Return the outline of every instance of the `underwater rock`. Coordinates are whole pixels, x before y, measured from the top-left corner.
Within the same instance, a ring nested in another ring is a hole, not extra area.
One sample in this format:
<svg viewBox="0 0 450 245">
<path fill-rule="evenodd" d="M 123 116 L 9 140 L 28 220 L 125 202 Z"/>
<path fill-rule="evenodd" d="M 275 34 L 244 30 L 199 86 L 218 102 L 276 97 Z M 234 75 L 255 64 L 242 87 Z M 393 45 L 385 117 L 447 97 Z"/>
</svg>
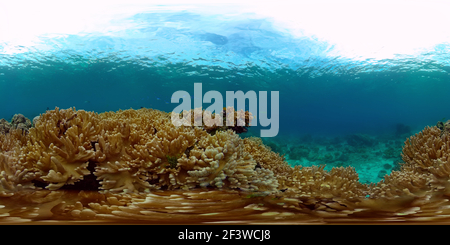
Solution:
<svg viewBox="0 0 450 245">
<path fill-rule="evenodd" d="M 360 134 L 353 134 L 346 136 L 346 138 L 347 144 L 353 147 L 372 147 L 376 145 L 377 143 L 377 141 L 369 136 L 368 135 Z"/>
<path fill-rule="evenodd" d="M 297 147 L 293 149 L 289 155 L 289 158 L 295 160 L 300 160 L 307 157 L 309 153 L 309 150 L 299 147 Z"/>
<path fill-rule="evenodd" d="M 395 135 L 396 137 L 400 137 L 404 135 L 410 135 L 411 133 L 411 127 L 406 125 L 402 123 L 399 123 L 395 125 Z"/>
<path fill-rule="evenodd" d="M 335 138 L 331 139 L 330 143 L 336 147 L 341 147 L 341 145 L 344 141 L 344 139 L 340 137 L 333 137 Z"/>
<path fill-rule="evenodd" d="M 300 136 L 300 141 L 303 143 L 308 144 L 313 142 L 313 138 L 311 134 L 307 134 L 305 135 L 301 137 Z"/>
<path fill-rule="evenodd" d="M 20 129 L 24 131 L 28 131 L 29 128 L 31 128 L 31 121 L 27 118 L 21 114 L 15 114 L 12 119 L 10 123 L 4 119 L 1 119 L 0 122 L 0 133 L 10 133 L 8 132 L 12 129 Z"/>
<path fill-rule="evenodd" d="M 350 158 L 348 155 L 342 152 L 336 151 L 330 151 L 317 156 L 315 159 L 316 160 L 320 161 L 320 164 L 333 164 L 337 165 L 338 164 L 341 166 L 345 165 L 345 162 L 348 162 Z"/>
<path fill-rule="evenodd" d="M 442 134 L 446 133 L 450 133 L 450 120 L 448 120 L 448 121 L 444 123 L 444 122 L 439 121 L 436 126 L 438 128 L 441 130 Z"/>
<path fill-rule="evenodd" d="M 26 131 L 32 126 L 30 119 L 26 118 L 24 115 L 20 114 L 15 114 L 13 117 L 11 122 L 12 128 L 17 129 L 27 130 Z"/>
<path fill-rule="evenodd" d="M 294 160 L 298 160 L 305 159 L 311 162 L 322 160 L 321 161 L 325 158 L 319 152 L 319 147 L 315 145 L 295 145 L 297 146 L 292 146 L 289 151 L 289 159 Z M 331 157 L 330 155 L 330 159 L 333 159 L 332 155 Z"/>
<path fill-rule="evenodd" d="M 333 146 L 327 145 L 321 149 L 320 144 L 313 143 L 308 145 L 304 144 L 295 145 L 291 146 L 289 150 L 287 151 L 289 160 L 300 160 L 304 159 L 308 162 L 316 164 L 333 164 L 336 162 L 348 162 L 350 159 L 351 151 L 342 151 Z M 270 141 L 267 145 L 271 146 Z M 284 151 L 288 150 L 285 146 Z"/>
<path fill-rule="evenodd" d="M 264 144 L 269 147 L 270 147 L 271 150 L 278 153 L 283 154 L 284 154 L 284 150 L 283 147 L 279 146 L 277 143 L 273 142 L 268 142 Z"/>
<path fill-rule="evenodd" d="M 32 122 L 34 126 L 38 120 L 39 120 L 40 116 L 35 116 L 32 121 Z"/>
<path fill-rule="evenodd" d="M 350 160 L 350 159 L 349 155 L 341 152 L 336 152 L 335 155 L 335 161 L 337 161 L 346 162 Z"/>
<path fill-rule="evenodd" d="M 0 119 L 0 133 L 6 134 L 7 132 L 8 134 L 12 126 L 11 125 L 8 121 L 4 119 Z"/>
<path fill-rule="evenodd" d="M 382 157 L 386 159 L 395 158 L 399 155 L 401 151 L 399 151 L 397 152 L 394 148 L 390 147 L 389 147 L 383 151 L 382 156 Z"/>
<path fill-rule="evenodd" d="M 381 179 L 383 179 L 387 173 L 387 171 L 385 170 L 380 170 L 377 177 Z"/>
</svg>

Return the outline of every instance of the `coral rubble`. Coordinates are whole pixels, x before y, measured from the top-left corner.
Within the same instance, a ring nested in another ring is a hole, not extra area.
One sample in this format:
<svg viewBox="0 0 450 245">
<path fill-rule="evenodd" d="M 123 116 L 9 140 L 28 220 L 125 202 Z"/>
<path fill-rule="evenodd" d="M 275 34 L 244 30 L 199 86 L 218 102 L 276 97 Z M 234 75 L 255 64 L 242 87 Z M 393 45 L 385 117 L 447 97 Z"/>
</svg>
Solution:
<svg viewBox="0 0 450 245">
<path fill-rule="evenodd" d="M 101 220 L 124 222 L 197 223 L 230 221 L 240 223 L 264 222 L 273 223 L 399 221 L 446 221 L 450 219 L 449 187 L 450 161 L 450 137 L 447 131 L 436 127 L 429 127 L 406 140 L 402 156 L 404 162 L 399 170 L 393 171 L 377 184 L 368 185 L 359 182 L 357 173 L 350 167 L 336 167 L 327 172 L 323 166 L 304 167 L 288 165 L 284 158 L 264 144 L 260 138 L 241 138 L 233 128 L 216 128 L 212 125 L 194 126 L 173 126 L 170 113 L 147 109 L 97 113 L 71 108 L 63 110 L 56 108 L 40 115 L 34 121 L 34 126 L 26 131 L 20 126 L 3 126 L 0 135 L 0 222 L 13 222 L 47 220 Z M 373 144 L 368 138 L 358 135 L 348 139 Z M 246 113 L 246 125 L 250 123 L 251 115 Z M 18 118 L 18 124 L 28 122 Z M 302 156 L 308 156 L 303 152 L 298 152 Z"/>
</svg>

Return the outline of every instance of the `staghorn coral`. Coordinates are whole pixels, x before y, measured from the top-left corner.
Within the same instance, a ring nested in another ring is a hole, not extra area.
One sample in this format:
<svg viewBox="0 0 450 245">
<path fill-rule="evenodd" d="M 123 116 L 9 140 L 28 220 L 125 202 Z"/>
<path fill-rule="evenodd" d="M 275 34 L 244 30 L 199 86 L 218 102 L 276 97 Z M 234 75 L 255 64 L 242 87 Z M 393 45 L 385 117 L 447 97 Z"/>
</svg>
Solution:
<svg viewBox="0 0 450 245">
<path fill-rule="evenodd" d="M 12 129 L 6 134 L 0 134 L 0 222 L 20 222 L 42 220 L 102 220 L 168 223 L 207 223 L 212 222 L 265 223 L 401 221 L 448 221 L 450 217 L 449 185 L 450 167 L 450 135 L 437 127 L 428 127 L 405 142 L 402 156 L 404 162 L 399 171 L 393 171 L 377 184 L 368 185 L 358 182 L 358 176 L 353 168 L 335 168 L 326 172 L 323 166 L 304 167 L 300 166 L 290 167 L 282 157 L 263 144 L 260 138 L 241 138 L 232 130 L 219 130 L 212 134 L 203 126 L 172 126 L 170 114 L 152 109 L 129 110 L 97 114 L 71 108 L 62 111 L 57 108 L 40 115 L 36 120 L 35 126 L 26 133 L 19 129 Z"/>
</svg>

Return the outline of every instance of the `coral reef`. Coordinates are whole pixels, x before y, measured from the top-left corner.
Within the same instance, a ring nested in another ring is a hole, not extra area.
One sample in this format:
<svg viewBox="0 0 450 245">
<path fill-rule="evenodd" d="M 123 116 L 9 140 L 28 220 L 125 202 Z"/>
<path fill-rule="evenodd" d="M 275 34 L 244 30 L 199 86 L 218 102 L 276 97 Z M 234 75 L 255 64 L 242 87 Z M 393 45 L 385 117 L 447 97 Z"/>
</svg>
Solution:
<svg viewBox="0 0 450 245">
<path fill-rule="evenodd" d="M 241 110 L 235 111 L 233 107 L 224 107 L 222 113 L 212 113 L 208 111 L 199 109 L 201 108 L 192 109 L 189 111 L 184 111 L 180 114 L 174 113 L 171 114 L 171 118 L 174 123 L 175 121 L 177 125 L 195 125 L 196 122 L 200 123 L 207 132 L 214 135 L 218 131 L 222 131 L 231 130 L 238 134 L 248 132 L 247 128 L 251 125 L 251 121 L 253 120 L 253 116 L 250 112 Z M 185 118 L 182 116 L 186 115 Z"/>
<path fill-rule="evenodd" d="M 231 129 L 209 130 L 208 125 L 196 126 L 173 126 L 170 113 L 147 109 L 118 111 L 99 114 L 71 108 L 63 110 L 56 108 L 40 115 L 28 132 L 16 127 L 0 133 L 0 222 L 17 222 L 47 220 L 100 220 L 163 223 L 199 223 L 216 222 L 257 223 L 352 222 L 383 221 L 450 221 L 450 202 L 447 198 L 450 194 L 450 135 L 444 130 L 437 127 L 429 127 L 406 140 L 402 153 L 403 164 L 378 183 L 369 185 L 361 183 L 355 169 L 351 167 L 335 167 L 328 171 L 322 166 L 289 166 L 282 155 L 274 152 L 259 138 L 242 138 Z M 329 161 L 344 162 L 346 155 L 330 155 Z M 367 137 L 354 136 L 348 139 L 358 141 L 370 142 Z M 384 168 L 391 171 L 392 165 L 388 164 Z"/>
<path fill-rule="evenodd" d="M 260 188 L 267 190 L 275 190 L 277 182 L 270 181 L 271 173 L 260 169 L 255 169 L 256 162 L 242 150 L 241 139 L 233 132 L 218 132 L 214 135 L 210 135 L 200 127 L 177 127 L 173 126 L 167 113 L 151 110 L 109 112 L 99 115 L 95 113 L 71 109 L 61 110 L 57 108 L 40 116 L 35 125 L 25 137 L 27 144 L 20 149 L 20 154 L 17 158 L 18 165 L 32 177 L 27 179 L 41 187 L 52 190 L 82 182 L 86 176 L 95 175 L 99 181 L 100 189 L 115 192 L 140 192 L 156 189 L 194 188 L 198 186 L 208 186 L 238 188 L 252 190 Z"/>
<path fill-rule="evenodd" d="M 355 135 L 346 135 L 330 137 L 317 136 L 313 138 L 308 136 L 304 137 L 299 136 L 295 138 L 289 137 L 280 137 L 277 139 L 264 139 L 264 144 L 270 145 L 272 149 L 277 148 L 272 146 L 286 145 L 284 152 L 287 152 L 286 157 L 286 161 L 292 166 L 300 165 L 301 166 L 325 165 L 324 169 L 329 171 L 334 167 L 342 167 L 353 166 L 358 173 L 360 178 L 360 182 L 369 184 L 376 183 L 392 170 L 399 170 L 399 164 L 402 160 L 400 155 L 402 148 L 402 142 L 403 138 L 399 138 L 395 133 L 390 135 L 378 135 L 364 136 L 374 142 L 373 144 L 363 145 L 365 144 L 348 144 L 347 139 L 351 138 Z M 389 164 L 395 166 L 388 170 L 383 168 L 383 164 Z"/>
</svg>

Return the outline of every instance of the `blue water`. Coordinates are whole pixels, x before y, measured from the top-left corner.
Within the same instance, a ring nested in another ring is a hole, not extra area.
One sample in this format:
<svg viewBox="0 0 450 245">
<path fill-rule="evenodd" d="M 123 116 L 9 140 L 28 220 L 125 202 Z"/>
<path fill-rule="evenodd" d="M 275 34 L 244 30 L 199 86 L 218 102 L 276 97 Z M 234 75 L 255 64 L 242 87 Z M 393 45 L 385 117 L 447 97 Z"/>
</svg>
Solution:
<svg viewBox="0 0 450 245">
<path fill-rule="evenodd" d="M 17 25 L 17 29 L 9 22 L 0 40 L 0 118 L 11 119 L 12 115 L 19 113 L 31 118 L 49 109 L 70 107 L 99 112 L 146 107 L 171 112 L 177 104 L 170 103 L 174 91 L 184 90 L 193 95 L 194 83 L 202 83 L 204 93 L 211 90 L 219 91 L 225 97 L 225 91 L 279 91 L 279 133 L 275 138 L 263 140 L 278 143 L 287 141 L 291 148 L 296 144 L 313 144 L 308 141 L 294 140 L 309 135 L 316 139 L 339 137 L 345 140 L 348 135 L 367 135 L 381 142 L 381 138 L 395 140 L 397 154 L 401 148 L 401 144 L 409 135 L 396 135 L 396 124 L 408 125 L 412 134 L 449 116 L 450 67 L 449 63 L 450 39 L 440 39 L 413 50 L 401 50 L 380 56 L 374 55 L 398 46 L 378 46 L 368 43 L 373 52 L 363 53 L 361 48 L 350 49 L 317 34 L 302 31 L 303 19 L 285 26 L 274 16 L 259 13 L 251 8 L 240 8 L 238 4 L 219 7 L 204 5 L 130 5 L 116 6 L 110 15 L 100 12 L 96 17 L 105 19 L 76 29 L 64 28 L 68 20 L 61 20 L 61 28 L 43 29 L 27 36 L 19 35 L 42 27 L 39 22 L 51 26 L 59 20 L 38 22 L 45 14 L 32 16 L 20 15 L 10 22 L 22 17 L 26 24 Z M 441 36 L 448 37 L 448 28 L 441 22 L 434 22 L 427 36 L 439 31 Z M 399 32 L 415 33 L 423 30 L 393 22 Z M 259 127 L 251 127 L 246 136 L 259 136 Z M 31 14 L 35 11 L 12 6 L 11 9 Z M 364 33 L 370 33 L 373 26 L 368 25 Z M 343 32 L 339 37 L 344 40 L 349 32 Z M 80 19 L 71 20 L 76 23 L 84 21 L 80 13 Z M 347 30 L 359 33 L 361 27 Z M 392 37 L 372 41 L 386 42 Z M 63 13 L 54 18 L 65 18 Z M 331 26 L 334 20 L 328 19 Z M 289 150 L 286 155 L 289 160 Z"/>
</svg>

